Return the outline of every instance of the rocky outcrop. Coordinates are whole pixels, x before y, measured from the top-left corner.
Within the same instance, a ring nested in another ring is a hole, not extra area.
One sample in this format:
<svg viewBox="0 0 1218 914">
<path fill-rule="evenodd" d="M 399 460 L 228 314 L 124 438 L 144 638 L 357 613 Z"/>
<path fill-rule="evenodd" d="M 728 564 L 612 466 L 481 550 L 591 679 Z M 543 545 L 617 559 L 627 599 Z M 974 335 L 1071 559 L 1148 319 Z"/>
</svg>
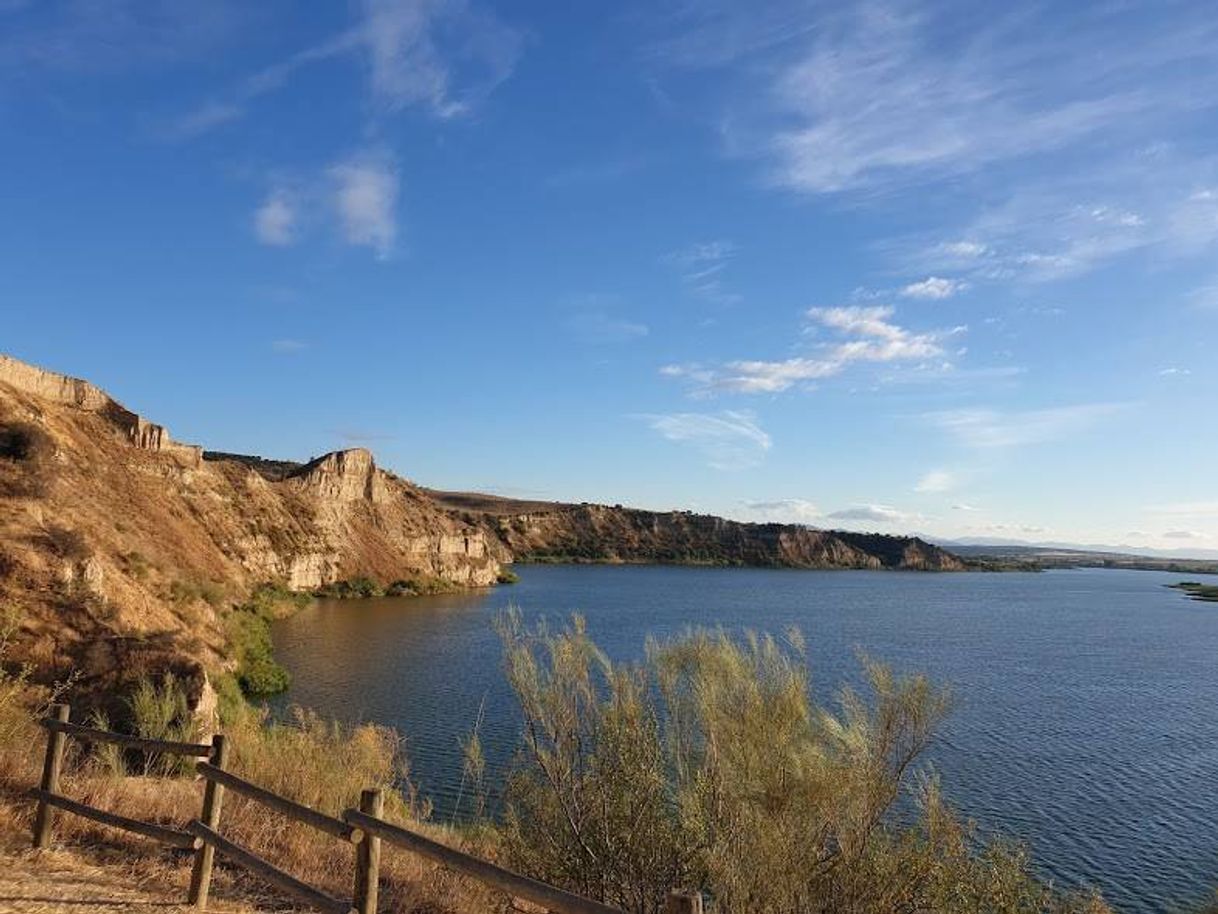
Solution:
<svg viewBox="0 0 1218 914">
<path fill-rule="evenodd" d="M 5 355 L 0 355 L 0 382 L 8 385 L 13 389 L 50 403 L 69 406 L 105 417 L 124 433 L 131 444 L 138 448 L 170 454 L 186 465 L 198 466 L 202 459 L 202 447 L 173 441 L 164 427 L 148 421 L 123 406 L 99 388 L 83 380 L 45 370 Z"/>
<path fill-rule="evenodd" d="M 522 503 L 529 510 L 515 514 L 508 499 L 494 499 L 479 510 L 476 496 L 432 493 L 438 500 L 463 510 L 464 516 L 479 523 L 519 560 L 730 565 L 799 568 L 901 569 L 950 571 L 963 570 L 964 564 L 952 554 L 917 538 L 821 530 L 799 525 L 742 523 L 714 516 L 681 511 L 655 512 L 613 506 Z"/>
<path fill-rule="evenodd" d="M 504 551 L 482 528 L 441 507 L 413 484 L 377 467 L 371 453 L 362 449 L 337 451 L 304 464 L 213 454 L 173 442 L 163 427 L 137 416 L 91 384 L 1 357 L 0 368 L 0 438 L 34 434 L 49 443 L 50 457 L 39 461 L 37 485 L 10 486 L 0 502 L 0 606 L 17 605 L 25 610 L 23 641 L 33 660 L 51 669 L 105 668 L 101 645 L 123 645 L 124 657 L 155 641 L 157 654 L 207 666 L 224 663 L 224 613 L 259 583 L 276 580 L 298 590 L 311 590 L 346 578 L 369 577 L 383 584 L 432 579 L 458 586 L 479 587 L 496 583 Z M 0 468 L 20 483 L 19 453 L 11 447 L 0 455 Z"/>
</svg>

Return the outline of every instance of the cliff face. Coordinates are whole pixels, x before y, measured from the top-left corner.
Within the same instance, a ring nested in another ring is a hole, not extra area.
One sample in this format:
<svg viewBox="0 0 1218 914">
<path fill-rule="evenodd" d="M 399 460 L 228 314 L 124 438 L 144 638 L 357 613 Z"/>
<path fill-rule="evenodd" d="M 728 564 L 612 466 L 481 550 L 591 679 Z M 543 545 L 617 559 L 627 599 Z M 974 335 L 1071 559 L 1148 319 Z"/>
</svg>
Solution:
<svg viewBox="0 0 1218 914">
<path fill-rule="evenodd" d="M 747 524 L 686 512 L 653 512 L 617 507 L 516 501 L 483 495 L 431 492 L 380 469 L 366 449 L 336 451 L 304 464 L 213 452 L 174 441 L 164 427 L 143 419 L 89 383 L 0 356 L 0 606 L 21 609 L 20 645 L 48 679 L 73 674 L 81 691 L 114 693 L 143 672 L 171 670 L 187 682 L 204 683 L 203 668 L 225 664 L 224 615 L 258 583 L 277 580 L 295 589 L 312 589 L 342 579 L 367 576 L 383 584 L 424 576 L 471 588 L 495 583 L 503 560 L 690 563 L 806 568 L 891 568 L 961 570 L 958 558 L 918 539 L 817 530 L 795 525 Z"/>
<path fill-rule="evenodd" d="M 901 569 L 955 571 L 965 567 L 957 557 L 917 538 L 818 530 L 799 525 L 741 523 L 718 517 L 684 512 L 657 512 L 589 504 L 573 505 L 521 502 L 453 493 L 432 493 L 433 497 L 479 524 L 515 557 L 525 561 L 639 562 L 805 568 Z"/>
<path fill-rule="evenodd" d="M 24 653 L 51 674 L 68 671 L 99 682 L 128 670 L 176 668 L 184 676 L 201 665 L 224 663 L 223 614 L 261 581 L 280 580 L 297 589 L 310 589 L 344 578 L 367 576 L 383 582 L 429 576 L 463 586 L 485 586 L 497 580 L 501 548 L 480 529 L 438 506 L 414 485 L 378 468 L 367 450 L 340 451 L 303 465 L 283 464 L 278 478 L 260 472 L 259 461 L 204 454 L 200 448 L 175 442 L 164 428 L 138 416 L 92 385 L 0 356 L 0 606 L 20 607 Z"/>
</svg>

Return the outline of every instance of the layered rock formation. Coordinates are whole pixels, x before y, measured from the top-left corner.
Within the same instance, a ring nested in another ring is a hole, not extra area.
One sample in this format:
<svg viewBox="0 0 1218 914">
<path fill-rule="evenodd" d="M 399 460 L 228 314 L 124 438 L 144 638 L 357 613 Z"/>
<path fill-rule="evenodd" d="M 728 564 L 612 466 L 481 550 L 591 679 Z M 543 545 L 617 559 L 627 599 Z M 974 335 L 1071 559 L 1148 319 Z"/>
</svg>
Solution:
<svg viewBox="0 0 1218 914">
<path fill-rule="evenodd" d="M 743 523 L 684 511 L 656 512 L 606 505 L 524 502 L 460 493 L 431 492 L 432 496 L 481 526 L 520 561 L 548 561 L 695 564 L 801 568 L 901 569 L 950 571 L 963 570 L 964 564 L 955 556 L 918 538 L 819 530 L 800 525 Z"/>
<path fill-rule="evenodd" d="M 431 579 L 470 588 L 494 584 L 505 560 L 687 563 L 815 568 L 896 568 L 955 571 L 964 567 L 958 558 L 918 539 L 817 530 L 795 525 L 747 524 L 686 512 L 652 512 L 616 507 L 516 501 L 489 496 L 430 492 L 377 467 L 371 453 L 361 449 L 334 452 L 304 463 L 212 452 L 174 441 L 164 427 L 140 417 L 91 384 L 0 356 L 0 605 L 21 608 L 21 649 L 49 678 L 70 673 L 101 691 L 116 692 L 116 682 L 155 669 L 205 683 L 204 669 L 225 663 L 224 615 L 260 582 L 275 581 L 306 591 L 343 579 L 369 577 L 384 585 L 401 580 Z"/>
<path fill-rule="evenodd" d="M 470 588 L 495 583 L 503 548 L 478 527 L 439 506 L 412 484 L 378 468 L 368 450 L 357 449 L 328 454 L 304 465 L 280 464 L 281 473 L 266 473 L 258 460 L 211 454 L 173 441 L 164 427 L 145 420 L 88 383 L 2 357 L 0 369 L 0 606 L 20 607 L 24 654 L 53 676 L 68 671 L 100 682 L 115 670 L 225 664 L 223 615 L 258 583 L 275 580 L 306 591 L 345 578 L 367 576 L 386 584 L 399 580 L 435 579 Z"/>
<path fill-rule="evenodd" d="M 50 403 L 69 406 L 103 416 L 125 433 L 129 442 L 135 447 L 172 455 L 187 465 L 196 466 L 201 462 L 202 447 L 173 441 L 164 427 L 148 421 L 124 407 L 103 391 L 86 381 L 45 370 L 0 353 L 0 382 L 17 391 Z"/>
</svg>

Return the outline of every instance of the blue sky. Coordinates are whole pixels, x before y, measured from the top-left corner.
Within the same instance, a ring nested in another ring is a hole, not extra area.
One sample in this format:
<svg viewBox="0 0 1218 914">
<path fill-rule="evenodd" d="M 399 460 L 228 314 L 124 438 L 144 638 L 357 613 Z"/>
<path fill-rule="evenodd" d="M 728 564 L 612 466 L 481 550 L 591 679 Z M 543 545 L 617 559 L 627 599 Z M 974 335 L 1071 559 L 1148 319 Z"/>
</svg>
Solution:
<svg viewBox="0 0 1218 914">
<path fill-rule="evenodd" d="M 214 448 L 301 459 L 340 447 L 369 446 L 384 465 L 423 484 L 895 532 L 1121 544 L 1189 551 L 1218 548 L 1215 398 L 1218 387 L 1218 8 L 1209 3 L 727 3 L 702 0 L 608 4 L 395 0 L 318 4 L 167 0 L 0 0 L 0 311 L 0 350 L 95 381 L 181 438 Z"/>
</svg>

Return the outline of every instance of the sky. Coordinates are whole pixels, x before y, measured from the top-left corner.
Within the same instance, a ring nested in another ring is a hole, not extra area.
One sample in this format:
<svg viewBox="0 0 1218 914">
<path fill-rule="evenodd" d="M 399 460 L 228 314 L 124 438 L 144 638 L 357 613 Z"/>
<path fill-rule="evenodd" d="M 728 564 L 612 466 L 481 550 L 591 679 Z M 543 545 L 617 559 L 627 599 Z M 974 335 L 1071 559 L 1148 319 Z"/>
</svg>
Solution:
<svg viewBox="0 0 1218 914">
<path fill-rule="evenodd" d="M 303 4 L 281 0 L 0 0 L 0 351 L 95 382 L 181 439 L 216 449 L 299 460 L 344 447 L 370 447 L 382 465 L 424 485 L 897 533 L 1118 545 L 1189 552 L 1218 549 L 1218 6 L 1205 2 L 743 2 L 656 0 L 603 4 L 473 0 L 383 0 Z"/>
</svg>

